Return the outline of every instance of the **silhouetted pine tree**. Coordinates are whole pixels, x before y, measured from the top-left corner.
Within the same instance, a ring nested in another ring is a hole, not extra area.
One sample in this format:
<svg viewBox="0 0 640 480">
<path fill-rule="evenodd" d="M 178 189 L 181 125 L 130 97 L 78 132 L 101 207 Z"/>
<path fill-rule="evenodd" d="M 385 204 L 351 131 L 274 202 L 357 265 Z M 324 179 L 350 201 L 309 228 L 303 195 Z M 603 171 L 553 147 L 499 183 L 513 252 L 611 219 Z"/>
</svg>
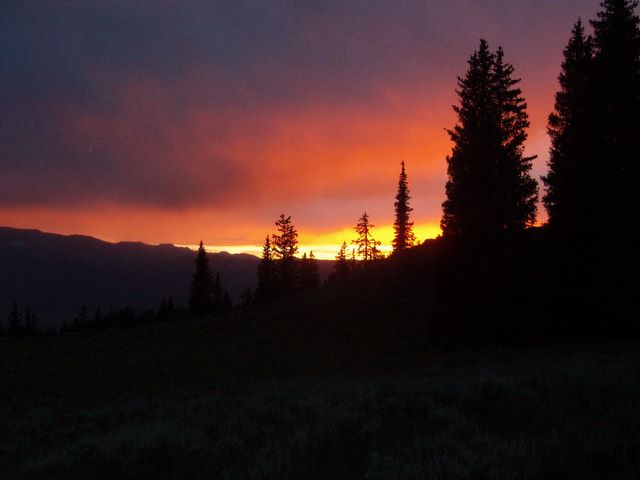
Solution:
<svg viewBox="0 0 640 480">
<path fill-rule="evenodd" d="M 392 243 L 394 252 L 401 252 L 415 244 L 415 236 L 413 232 L 413 222 L 410 221 L 410 213 L 413 209 L 409 205 L 410 196 L 407 181 L 407 176 L 405 170 L 405 162 L 402 161 L 397 193 L 394 205 L 395 209 L 394 236 Z"/>
<path fill-rule="evenodd" d="M 336 257 L 336 261 L 334 265 L 331 273 L 329 276 L 329 280 L 333 280 L 347 276 L 351 270 L 351 267 L 347 258 L 347 246 L 346 241 L 344 241 Z"/>
<path fill-rule="evenodd" d="M 529 175 L 534 157 L 524 157 L 524 143 L 527 137 L 526 129 L 529 125 L 525 101 L 516 85 L 520 81 L 512 78 L 513 67 L 504 61 L 504 53 L 500 47 L 495 54 L 490 52 L 488 42 L 481 40 L 479 50 L 474 53 L 468 62 L 469 67 L 465 77 L 458 79 L 458 93 L 460 105 L 453 107 L 458 116 L 458 124 L 448 132 L 454 144 L 452 154 L 447 158 L 449 178 L 446 185 L 447 198 L 443 204 L 443 215 L 441 227 L 445 236 L 492 237 L 500 233 L 522 229 L 534 223 L 537 195 L 537 184 Z"/>
<path fill-rule="evenodd" d="M 276 280 L 276 272 L 273 257 L 273 253 L 270 241 L 270 237 L 267 235 L 263 248 L 262 254 L 262 258 L 258 266 L 257 276 L 258 278 L 258 285 L 255 294 L 255 301 L 258 303 L 266 303 L 270 301 L 275 297 Z"/>
<path fill-rule="evenodd" d="M 356 245 L 357 251 L 357 255 L 361 257 L 364 262 L 368 262 L 381 257 L 378 247 L 382 243 L 374 239 L 370 230 L 376 226 L 370 223 L 368 214 L 365 211 L 358 221 L 355 229 L 357 236 L 356 240 L 352 240 L 352 244 Z"/>
<path fill-rule="evenodd" d="M 596 165 L 593 185 L 597 193 L 596 212 L 591 222 L 592 235 L 596 240 L 591 251 L 595 254 L 588 260 L 597 266 L 594 270 L 591 295 L 596 298 L 598 315 L 622 321 L 617 327 L 628 332 L 640 330 L 636 320 L 640 314 L 640 306 L 637 301 L 637 286 L 627 279 L 635 277 L 640 266 L 640 252 L 637 247 L 637 238 L 632 227 L 640 216 L 640 189 L 638 185 L 640 170 L 640 20 L 635 12 L 639 2 L 627 0 L 607 0 L 602 2 L 596 20 L 591 22 L 593 29 L 594 56 L 593 93 L 594 113 L 592 117 L 597 135 L 592 143 Z"/>
<path fill-rule="evenodd" d="M 596 187 L 600 193 L 598 197 L 600 210 L 592 221 L 603 239 L 616 241 L 620 239 L 635 245 L 635 237 L 628 225 L 640 216 L 640 190 L 637 185 L 640 172 L 640 20 L 635 12 L 639 2 L 628 0 L 606 0 L 600 3 L 602 9 L 591 23 L 594 29 L 594 88 L 593 95 L 596 105 L 593 117 L 598 133 L 596 151 L 598 166 Z"/>
<path fill-rule="evenodd" d="M 199 248 L 195 261 L 196 269 L 193 275 L 190 291 L 189 302 L 189 312 L 193 315 L 205 315 L 211 312 L 212 304 L 211 295 L 213 283 L 208 261 L 207 254 L 202 241 L 200 241 Z"/>
<path fill-rule="evenodd" d="M 593 142 L 598 133 L 594 128 L 594 113 L 592 105 L 592 88 L 593 50 L 591 38 L 585 36 L 584 28 L 580 19 L 574 27 L 570 41 L 564 51 L 564 60 L 559 78 L 560 88 L 555 97 L 555 110 L 549 117 L 548 130 L 551 140 L 550 158 L 548 163 L 549 174 L 542 178 L 547 188 L 543 200 L 549 216 L 549 225 L 556 231 L 565 235 L 585 237 L 596 212 L 596 202 L 601 201 L 593 196 L 593 189 L 596 183 L 595 172 Z"/>
<path fill-rule="evenodd" d="M 275 223 L 279 233 L 272 235 L 272 243 L 273 257 L 275 261 L 277 276 L 277 296 L 283 296 L 293 292 L 297 285 L 297 269 L 298 263 L 294 255 L 298 252 L 298 233 L 291 221 L 291 217 L 282 214 Z"/>
<path fill-rule="evenodd" d="M 315 258 L 312 250 L 307 258 L 306 252 L 305 252 L 300 262 L 300 273 L 299 286 L 300 290 L 304 290 L 318 287 L 319 283 L 319 267 L 318 262 Z"/>
</svg>

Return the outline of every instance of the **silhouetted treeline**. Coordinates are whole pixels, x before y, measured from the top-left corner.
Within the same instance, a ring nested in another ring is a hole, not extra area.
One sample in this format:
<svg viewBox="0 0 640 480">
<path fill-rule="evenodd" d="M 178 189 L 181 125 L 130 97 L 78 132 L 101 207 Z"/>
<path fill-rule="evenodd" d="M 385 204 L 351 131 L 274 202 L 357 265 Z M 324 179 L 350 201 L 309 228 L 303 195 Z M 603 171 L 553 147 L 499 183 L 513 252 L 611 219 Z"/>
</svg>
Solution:
<svg viewBox="0 0 640 480">
<path fill-rule="evenodd" d="M 182 307 L 176 307 L 172 298 L 167 299 L 163 298 L 160 303 L 157 309 L 150 309 L 137 312 L 134 308 L 126 306 L 122 308 L 110 310 L 104 313 L 98 308 L 91 315 L 85 305 L 81 305 L 75 317 L 69 322 L 65 322 L 58 331 L 62 333 L 92 329 L 101 329 L 115 327 L 127 327 L 138 326 L 153 323 L 161 323 L 180 320 L 188 318 L 188 310 Z"/>
<path fill-rule="evenodd" d="M 261 261 L 257 268 L 258 286 L 253 296 L 249 290 L 243 294 L 242 306 L 253 302 L 260 304 L 268 303 L 275 299 L 284 297 L 292 293 L 320 287 L 319 265 L 312 251 L 303 253 L 301 259 L 294 256 L 298 251 L 298 234 L 290 216 L 281 215 L 275 222 L 277 234 L 267 235 L 264 242 Z M 346 276 L 359 266 L 363 266 L 372 261 L 385 258 L 379 247 L 382 243 L 375 239 L 372 232 L 374 226 L 370 221 L 369 216 L 365 211 L 355 226 L 356 238 L 350 242 L 354 246 L 348 254 L 345 240 L 336 256 L 336 261 L 327 279 L 330 282 Z M 411 209 L 408 205 L 409 196 L 405 170 L 403 161 L 396 206 L 398 212 L 396 236 L 398 250 L 403 250 L 416 241 L 412 231 L 413 223 L 408 220 Z"/>
<path fill-rule="evenodd" d="M 564 55 L 556 103 L 548 127 L 552 143 L 543 201 L 550 217 L 547 226 L 535 227 L 538 184 L 531 174 L 534 157 L 524 154 L 529 124 L 527 105 L 512 63 L 507 62 L 503 48 L 492 51 L 484 39 L 469 59 L 466 74 L 458 79 L 457 124 L 448 131 L 454 147 L 447 159 L 448 179 L 441 223 L 443 237 L 430 244 L 430 255 L 437 255 L 432 312 L 425 312 L 435 337 L 457 341 L 500 342 L 518 340 L 619 334 L 636 329 L 639 310 L 634 279 L 640 263 L 632 227 L 640 212 L 640 189 L 636 184 L 640 169 L 640 21 L 635 13 L 636 0 L 605 0 L 592 24 L 593 35 L 587 35 L 581 22 L 576 23 Z M 284 214 L 276 223 L 279 233 L 266 238 L 255 299 L 262 303 L 295 291 L 300 284 L 300 261 L 296 261 L 297 233 Z M 365 212 L 358 220 L 350 256 L 345 241 L 337 255 L 330 281 L 347 276 L 358 267 L 381 257 L 380 242 L 373 237 L 370 216 Z M 395 201 L 394 254 L 413 246 L 410 195 L 403 161 Z"/>
<path fill-rule="evenodd" d="M 449 132 L 455 145 L 448 161 L 447 199 L 443 206 L 442 229 L 445 237 L 434 246 L 438 264 L 432 331 L 434 338 L 448 342 L 496 342 L 562 338 L 618 336 L 640 331 L 635 277 L 640 264 L 633 226 L 640 213 L 640 190 L 636 184 L 640 167 L 640 21 L 634 10 L 639 3 L 626 0 L 604 0 L 596 20 L 592 21 L 593 35 L 587 35 L 581 21 L 576 22 L 564 54 L 554 112 L 550 115 L 548 127 L 552 142 L 544 203 L 549 215 L 548 226 L 528 230 L 535 218 L 536 185 L 530 176 L 531 158 L 522 154 L 528 124 L 525 101 L 511 76 L 514 68 L 504 62 L 502 49 L 492 54 L 485 41 L 472 56 L 466 76 L 459 80 L 458 124 Z"/>
<path fill-rule="evenodd" d="M 640 215 L 640 190 L 637 184 L 640 171 L 640 18 L 635 14 L 638 2 L 626 0 L 608 0 L 603 2 L 595 20 L 590 21 L 593 33 L 589 36 L 580 20 L 576 23 L 565 51 L 554 112 L 550 115 L 548 128 L 552 143 L 548 174 L 544 179 L 547 189 L 544 200 L 549 216 L 549 228 L 554 238 L 553 253 L 558 262 L 554 276 L 562 278 L 564 287 L 571 290 L 570 299 L 590 313 L 590 328 L 595 330 L 600 322 L 615 323 L 618 330 L 635 330 L 638 312 L 636 287 L 634 280 L 640 263 L 634 226 Z"/>
<path fill-rule="evenodd" d="M 0 315 L 0 336 L 20 337 L 37 336 L 49 333 L 49 330 L 46 331 L 39 328 L 36 314 L 28 307 L 23 310 L 20 309 L 17 302 L 13 302 L 11 309 L 5 322 L 2 315 Z"/>
<path fill-rule="evenodd" d="M 591 25 L 594 33 L 589 36 L 580 20 L 574 26 L 564 55 L 554 109 L 548 124 L 551 145 L 548 175 L 544 177 L 543 201 L 550 217 L 547 226 L 535 227 L 538 186 L 531 173 L 533 159 L 524 150 L 529 124 L 527 105 L 513 65 L 507 62 L 502 48 L 492 51 L 484 39 L 469 59 L 465 76 L 458 78 L 457 122 L 448 132 L 454 146 L 447 160 L 447 184 L 441 224 L 443 235 L 423 249 L 433 270 L 428 277 L 431 311 L 424 311 L 434 340 L 447 343 L 524 341 L 569 337 L 622 335 L 640 330 L 635 276 L 640 265 L 633 227 L 640 214 L 640 189 L 636 185 L 640 172 L 640 20 L 634 12 L 639 2 L 627 0 L 605 0 Z M 258 286 L 254 293 L 248 288 L 242 293 L 240 306 L 264 303 L 319 286 L 318 262 L 311 251 L 298 258 L 298 233 L 290 217 L 283 214 L 275 221 L 276 233 L 266 236 L 257 272 Z M 220 315 L 234 307 L 219 275 L 211 271 L 204 245 L 200 242 L 190 289 L 188 309 L 176 308 L 171 300 L 163 300 L 156 311 L 135 312 L 131 307 L 89 317 L 85 306 L 62 331 L 167 321 L 186 317 Z M 351 250 L 343 241 L 328 281 L 337 281 L 360 269 L 366 276 L 383 257 L 380 241 L 375 238 L 370 217 L 366 211 L 358 218 Z M 407 175 L 403 160 L 395 200 L 393 252 L 389 262 L 407 260 L 416 250 L 405 252 L 415 245 Z M 17 336 L 37 333 L 36 315 L 15 305 L 5 322 L 0 325 L 0 333 Z"/>
<path fill-rule="evenodd" d="M 620 241 L 632 240 L 630 224 L 640 213 L 640 200 L 637 183 L 640 166 L 638 160 L 640 149 L 640 20 L 633 10 L 639 3 L 627 0 L 608 0 L 601 3 L 602 9 L 590 23 L 593 29 L 593 35 L 587 35 L 581 21 L 577 21 L 565 51 L 560 78 L 560 90 L 556 95 L 555 110 L 550 116 L 548 128 L 552 143 L 548 175 L 544 178 L 547 189 L 544 200 L 549 216 L 549 226 L 559 235 L 566 237 L 578 236 L 595 239 L 596 245 L 614 238 Z"/>
<path fill-rule="evenodd" d="M 38 324 L 36 314 L 28 308 L 22 309 L 14 302 L 6 320 L 0 316 L 0 336 L 16 337 L 51 336 L 66 332 L 115 327 L 124 327 L 155 323 L 160 323 L 187 318 L 187 310 L 181 307 L 176 307 L 172 299 L 163 299 L 158 308 L 136 312 L 132 307 L 125 307 L 117 309 L 112 309 L 103 314 L 98 308 L 91 315 L 86 305 L 81 305 L 76 315 L 71 319 L 65 322 L 58 328 L 50 327 L 43 330 Z"/>
<path fill-rule="evenodd" d="M 564 53 L 554 111 L 549 118 L 548 130 L 552 143 L 544 202 L 549 215 L 548 227 L 553 240 L 550 251 L 555 259 L 554 269 L 550 271 L 550 279 L 565 296 L 555 299 L 558 310 L 582 312 L 583 328 L 607 334 L 607 329 L 621 332 L 638 330 L 636 319 L 639 313 L 635 278 L 640 262 L 634 226 L 640 215 L 640 190 L 637 184 L 640 171 L 640 19 L 635 12 L 639 2 L 626 0 L 605 0 L 595 20 L 590 21 L 592 35 L 588 34 L 580 20 L 575 24 Z"/>
<path fill-rule="evenodd" d="M 69 322 L 65 322 L 60 329 L 60 333 L 90 329 L 97 329 L 115 327 L 127 327 L 152 323 L 160 323 L 186 319 L 194 316 L 217 315 L 230 311 L 233 307 L 229 294 L 223 287 L 219 272 L 214 277 L 209 268 L 207 253 L 201 240 L 195 260 L 196 268 L 191 282 L 188 308 L 176 306 L 172 298 L 163 298 L 156 310 L 143 310 L 138 312 L 134 309 L 128 306 L 103 313 L 98 308 L 93 315 L 89 314 L 86 306 L 82 305 L 74 319 Z"/>
</svg>

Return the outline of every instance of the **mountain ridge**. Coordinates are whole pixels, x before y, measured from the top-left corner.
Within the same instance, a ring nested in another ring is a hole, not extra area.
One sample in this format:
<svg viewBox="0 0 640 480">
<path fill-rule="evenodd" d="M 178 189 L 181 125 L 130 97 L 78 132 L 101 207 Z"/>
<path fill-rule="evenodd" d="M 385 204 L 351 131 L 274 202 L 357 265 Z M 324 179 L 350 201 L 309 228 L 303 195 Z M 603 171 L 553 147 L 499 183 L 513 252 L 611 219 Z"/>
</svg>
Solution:
<svg viewBox="0 0 640 480">
<path fill-rule="evenodd" d="M 33 229 L 22 229 L 0 226 L 0 318 L 6 316 L 14 301 L 22 309 L 29 308 L 37 314 L 39 326 L 45 328 L 58 326 L 64 321 L 71 321 L 82 305 L 86 305 L 91 315 L 98 307 L 103 311 L 130 306 L 138 310 L 156 308 L 163 297 L 172 297 L 177 304 L 186 304 L 196 252 L 188 248 L 169 244 L 152 245 L 134 241 L 111 242 L 81 234 L 64 235 Z M 237 301 L 243 288 L 255 288 L 255 274 L 259 258 L 249 254 L 224 253 L 208 253 L 212 271 L 220 272 L 224 286 L 228 289 L 233 299 Z"/>
</svg>

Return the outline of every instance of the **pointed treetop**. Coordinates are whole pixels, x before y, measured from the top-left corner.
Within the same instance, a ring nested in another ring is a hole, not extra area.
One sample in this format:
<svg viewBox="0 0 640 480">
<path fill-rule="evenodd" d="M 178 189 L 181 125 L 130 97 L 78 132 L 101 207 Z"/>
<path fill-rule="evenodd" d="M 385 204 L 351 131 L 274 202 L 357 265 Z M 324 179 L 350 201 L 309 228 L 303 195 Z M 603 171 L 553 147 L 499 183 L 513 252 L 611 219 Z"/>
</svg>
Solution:
<svg viewBox="0 0 640 480">
<path fill-rule="evenodd" d="M 520 80 L 512 78 L 513 66 L 504 61 L 504 52 L 500 47 L 495 54 L 490 51 L 486 41 L 481 39 L 479 49 L 471 55 L 465 77 L 459 79 L 457 92 L 459 101 L 454 110 L 459 118 L 457 124 L 448 132 L 454 144 L 451 155 L 447 158 L 448 180 L 446 187 L 447 198 L 443 204 L 441 227 L 445 236 L 459 235 L 471 237 L 481 235 L 487 238 L 502 232 L 519 230 L 533 224 L 535 220 L 537 193 L 537 184 L 530 174 L 533 158 L 524 156 L 524 143 L 527 137 L 526 129 L 529 125 L 525 102 L 517 85 Z"/>
<path fill-rule="evenodd" d="M 350 243 L 357 245 L 357 253 L 365 262 L 376 259 L 380 257 L 380 252 L 378 247 L 382 243 L 374 239 L 370 230 L 376 226 L 369 222 L 369 217 L 366 210 L 358 220 L 355 230 L 358 236 L 357 238 Z"/>
<path fill-rule="evenodd" d="M 392 242 L 394 252 L 402 251 L 414 245 L 415 241 L 415 236 L 413 232 L 413 222 L 410 221 L 410 213 L 413 209 L 409 205 L 410 198 L 404 159 L 401 163 L 401 172 L 399 177 L 397 193 L 395 198 L 396 200 L 394 204 L 395 209 L 394 232 L 394 238 Z"/>
<path fill-rule="evenodd" d="M 594 35 L 596 46 L 603 51 L 609 49 L 613 53 L 621 48 L 637 49 L 640 41 L 640 34 L 638 27 L 640 20 L 634 11 L 638 6 L 638 1 L 634 0 L 605 0 L 600 3 L 602 10 L 597 13 L 597 19 L 589 21 L 594 29 Z"/>
<path fill-rule="evenodd" d="M 262 254 L 262 258 L 265 260 L 271 260 L 272 258 L 272 251 L 269 234 L 268 236 L 267 234 L 263 248 Z"/>
<path fill-rule="evenodd" d="M 286 216 L 282 213 L 279 218 L 275 223 L 279 233 L 280 234 L 272 235 L 272 250 L 276 258 L 281 259 L 287 259 L 292 258 L 298 251 L 298 233 L 291 220 L 291 216 Z"/>
<path fill-rule="evenodd" d="M 192 278 L 189 300 L 189 309 L 192 314 L 197 315 L 203 315 L 211 313 L 211 290 L 213 283 L 213 279 L 209 267 L 207 255 L 203 242 L 200 241 L 198 252 L 195 260 L 196 268 Z"/>
</svg>

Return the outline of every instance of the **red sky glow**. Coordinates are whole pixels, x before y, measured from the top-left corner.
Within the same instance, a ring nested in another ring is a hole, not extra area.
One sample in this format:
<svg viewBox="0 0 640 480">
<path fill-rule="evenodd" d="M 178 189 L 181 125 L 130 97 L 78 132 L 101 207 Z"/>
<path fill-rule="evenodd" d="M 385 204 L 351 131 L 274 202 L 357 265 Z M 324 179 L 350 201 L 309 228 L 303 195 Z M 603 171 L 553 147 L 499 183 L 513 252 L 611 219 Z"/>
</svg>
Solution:
<svg viewBox="0 0 640 480">
<path fill-rule="evenodd" d="M 299 231 L 303 251 L 315 248 L 331 258 L 331 249 L 353 237 L 350 230 L 364 210 L 369 213 L 383 243 L 390 243 L 394 198 L 401 159 L 406 162 L 418 239 L 437 236 L 446 176 L 446 158 L 451 146 L 445 130 L 455 124 L 456 76 L 465 74 L 467 59 L 483 37 L 495 48 L 501 44 L 518 77 L 532 118 L 526 153 L 539 155 L 534 168 L 536 179 L 545 173 L 548 145 L 545 122 L 552 108 L 563 49 L 575 20 L 592 18 L 598 9 L 598 0 L 393 2 L 383 5 L 354 2 L 171 2 L 124 2 L 79 6 L 72 2 L 22 3 L 6 6 L 0 36 L 8 47 L 1 55 L 0 66 L 7 86 L 0 95 L 0 129 L 0 225 L 90 235 L 107 240 L 194 245 L 201 239 L 216 250 L 253 251 L 274 228 L 273 223 L 281 212 L 291 216 Z"/>
</svg>

